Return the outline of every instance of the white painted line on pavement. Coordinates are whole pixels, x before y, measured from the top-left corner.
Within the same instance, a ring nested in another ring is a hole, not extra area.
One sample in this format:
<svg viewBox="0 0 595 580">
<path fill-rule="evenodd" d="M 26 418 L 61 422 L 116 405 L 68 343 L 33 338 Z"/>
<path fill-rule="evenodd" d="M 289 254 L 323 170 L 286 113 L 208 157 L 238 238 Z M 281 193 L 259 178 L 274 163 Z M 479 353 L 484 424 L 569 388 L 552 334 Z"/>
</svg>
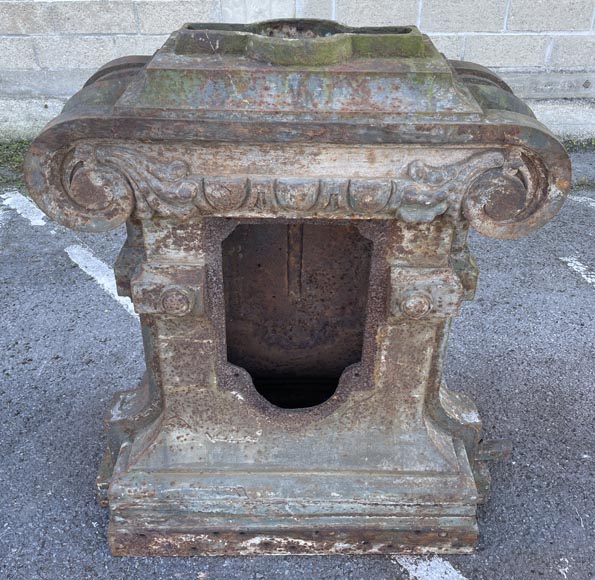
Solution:
<svg viewBox="0 0 595 580">
<path fill-rule="evenodd" d="M 571 257 L 561 257 L 560 260 L 564 263 L 572 270 L 576 273 L 580 275 L 583 279 L 585 281 L 595 288 L 595 274 L 588 267 L 581 263 L 578 259 Z"/>
<path fill-rule="evenodd" d="M 73 262 L 79 266 L 82 270 L 93 278 L 98 284 L 105 291 L 114 299 L 122 305 L 131 315 L 136 316 L 133 305 L 130 299 L 126 297 L 118 296 L 113 270 L 102 261 L 97 258 L 91 251 L 79 245 L 72 245 L 65 248 L 65 251 Z"/>
<path fill-rule="evenodd" d="M 113 298 L 118 302 L 132 315 L 137 317 L 130 298 L 118 296 L 113 270 L 95 256 L 90 250 L 78 245 L 72 245 L 64 249 L 70 258 L 70 259 L 89 275 Z M 14 210 L 20 215 L 25 218 L 34 226 L 48 226 L 45 215 L 32 202 L 15 189 L 9 189 L 0 194 L 0 199 L 3 205 Z M 0 215 L 0 227 L 5 220 L 4 211 Z M 49 232 L 55 234 L 55 229 Z"/>
<path fill-rule="evenodd" d="M 411 580 L 466 580 L 466 578 L 462 575 L 448 562 L 437 556 L 427 557 L 403 556 L 395 556 L 390 558 L 396 563 L 406 569 L 410 576 Z"/>
<path fill-rule="evenodd" d="M 0 197 L 4 205 L 14 210 L 29 221 L 34 226 L 46 225 L 45 216 L 31 201 L 21 194 L 17 189 L 5 191 Z"/>
<path fill-rule="evenodd" d="M 583 196 L 577 196 L 571 195 L 567 198 L 569 199 L 576 202 L 584 204 L 591 206 L 590 207 L 595 209 L 595 199 Z"/>
</svg>

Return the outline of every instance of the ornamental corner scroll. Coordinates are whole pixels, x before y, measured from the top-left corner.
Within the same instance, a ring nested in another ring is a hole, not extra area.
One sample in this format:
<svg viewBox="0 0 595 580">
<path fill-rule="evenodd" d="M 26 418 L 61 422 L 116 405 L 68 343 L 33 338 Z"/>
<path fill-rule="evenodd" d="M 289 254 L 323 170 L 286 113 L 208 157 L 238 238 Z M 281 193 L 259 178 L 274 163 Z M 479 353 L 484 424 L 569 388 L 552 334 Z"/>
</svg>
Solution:
<svg viewBox="0 0 595 580">
<path fill-rule="evenodd" d="M 245 175 L 210 176 L 194 174 L 188 161 L 181 159 L 163 160 L 128 146 L 80 144 L 69 151 L 62 165 L 62 186 L 69 203 L 69 226 L 79 213 L 83 223 L 77 223 L 78 229 L 85 229 L 83 221 L 93 214 L 104 214 L 114 227 L 121 224 L 133 213 L 142 220 L 155 216 L 185 219 L 201 216 L 258 217 L 273 215 L 300 218 L 316 217 L 335 218 L 397 218 L 409 223 L 430 222 L 442 214 L 457 221 L 463 215 L 475 229 L 488 236 L 509 238 L 508 230 L 533 229 L 538 215 L 552 199 L 547 173 L 540 163 L 517 150 L 485 150 L 455 163 L 433 166 L 419 159 L 412 160 L 392 178 L 341 178 Z"/>
</svg>

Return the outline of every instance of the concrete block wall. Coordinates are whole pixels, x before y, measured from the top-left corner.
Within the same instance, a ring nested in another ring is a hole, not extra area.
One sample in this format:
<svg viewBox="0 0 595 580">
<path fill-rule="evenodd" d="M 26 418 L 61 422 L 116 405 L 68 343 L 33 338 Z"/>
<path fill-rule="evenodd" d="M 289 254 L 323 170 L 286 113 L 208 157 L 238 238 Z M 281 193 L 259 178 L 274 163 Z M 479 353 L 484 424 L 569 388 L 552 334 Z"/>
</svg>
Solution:
<svg viewBox="0 0 595 580">
<path fill-rule="evenodd" d="M 328 18 L 352 25 L 396 25 L 417 24 L 449 58 L 470 60 L 494 68 L 525 98 L 564 98 L 595 97 L 595 0 L 200 0 L 0 0 L 0 138 L 32 134 L 59 111 L 65 99 L 75 92 L 92 72 L 109 60 L 128 54 L 150 54 L 163 44 L 168 34 L 187 21 L 215 21 L 242 22 L 288 17 Z"/>
</svg>

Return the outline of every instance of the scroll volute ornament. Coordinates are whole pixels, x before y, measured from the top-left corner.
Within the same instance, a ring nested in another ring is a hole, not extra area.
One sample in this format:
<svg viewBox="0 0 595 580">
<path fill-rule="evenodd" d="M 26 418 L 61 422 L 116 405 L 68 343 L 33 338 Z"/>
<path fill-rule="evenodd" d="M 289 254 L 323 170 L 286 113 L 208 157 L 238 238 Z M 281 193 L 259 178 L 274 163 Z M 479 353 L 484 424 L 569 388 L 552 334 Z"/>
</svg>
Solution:
<svg viewBox="0 0 595 580">
<path fill-rule="evenodd" d="M 550 176 L 542 161 L 531 155 L 514 151 L 507 158 L 502 167 L 494 168 L 483 173 L 470 183 L 463 201 L 463 214 L 473 228 L 486 236 L 498 238 L 514 238 L 529 234 L 549 221 L 560 210 L 568 191 L 561 191 L 555 184 L 550 182 Z"/>
<path fill-rule="evenodd" d="M 135 207 L 134 188 L 127 176 L 116 168 L 107 165 L 96 158 L 93 147 L 82 145 L 75 149 L 60 149 L 56 151 L 48 151 L 34 143 L 27 154 L 25 163 L 27 168 L 26 179 L 29 190 L 37 205 L 52 219 L 65 226 L 75 230 L 95 232 L 107 231 L 122 225 L 131 215 Z"/>
<path fill-rule="evenodd" d="M 63 188 L 69 200 L 75 207 L 78 213 L 77 220 L 86 219 L 93 220 L 100 216 L 115 227 L 125 222 L 134 209 L 134 199 L 133 188 L 129 181 L 121 172 L 101 164 L 96 159 L 92 158 L 86 162 L 66 163 L 63 178 Z"/>
</svg>

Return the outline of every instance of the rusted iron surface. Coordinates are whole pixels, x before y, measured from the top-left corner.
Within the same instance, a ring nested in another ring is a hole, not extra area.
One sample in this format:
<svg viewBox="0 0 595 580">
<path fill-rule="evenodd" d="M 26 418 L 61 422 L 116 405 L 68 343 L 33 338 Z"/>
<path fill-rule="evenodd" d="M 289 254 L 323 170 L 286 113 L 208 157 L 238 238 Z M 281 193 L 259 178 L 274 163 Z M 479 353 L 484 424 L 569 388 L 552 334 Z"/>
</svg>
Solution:
<svg viewBox="0 0 595 580">
<path fill-rule="evenodd" d="M 372 243 L 360 235 L 354 225 L 284 224 L 269 223 L 239 225 L 223 243 L 223 278 L 225 297 L 227 358 L 229 362 L 248 370 L 258 391 L 269 393 L 276 404 L 302 406 L 301 401 L 309 389 L 312 401 L 322 402 L 331 395 L 344 369 L 359 362 L 362 350 Z"/>
<path fill-rule="evenodd" d="M 447 388 L 441 376 L 450 321 L 465 300 L 473 299 L 478 271 L 467 245 L 468 226 L 490 237 L 512 238 L 528 234 L 551 219 L 561 207 L 569 187 L 571 166 L 561 145 L 497 76 L 473 63 L 448 62 L 416 28 L 354 29 L 323 21 L 276 21 L 251 25 L 185 25 L 153 57 L 123 58 L 100 69 L 33 143 L 27 157 L 27 181 L 33 198 L 50 217 L 76 230 L 104 231 L 127 223 L 128 238 L 114 268 L 120 293 L 131 297 L 142 323 L 147 369 L 140 387 L 118 394 L 107 417 L 108 443 L 98 478 L 99 501 L 110 508 L 109 543 L 114 554 L 407 553 L 472 551 L 477 537 L 476 508 L 486 498 L 490 480 L 485 462 L 509 455 L 508 444 L 481 440 L 481 423 L 473 402 Z"/>
</svg>

